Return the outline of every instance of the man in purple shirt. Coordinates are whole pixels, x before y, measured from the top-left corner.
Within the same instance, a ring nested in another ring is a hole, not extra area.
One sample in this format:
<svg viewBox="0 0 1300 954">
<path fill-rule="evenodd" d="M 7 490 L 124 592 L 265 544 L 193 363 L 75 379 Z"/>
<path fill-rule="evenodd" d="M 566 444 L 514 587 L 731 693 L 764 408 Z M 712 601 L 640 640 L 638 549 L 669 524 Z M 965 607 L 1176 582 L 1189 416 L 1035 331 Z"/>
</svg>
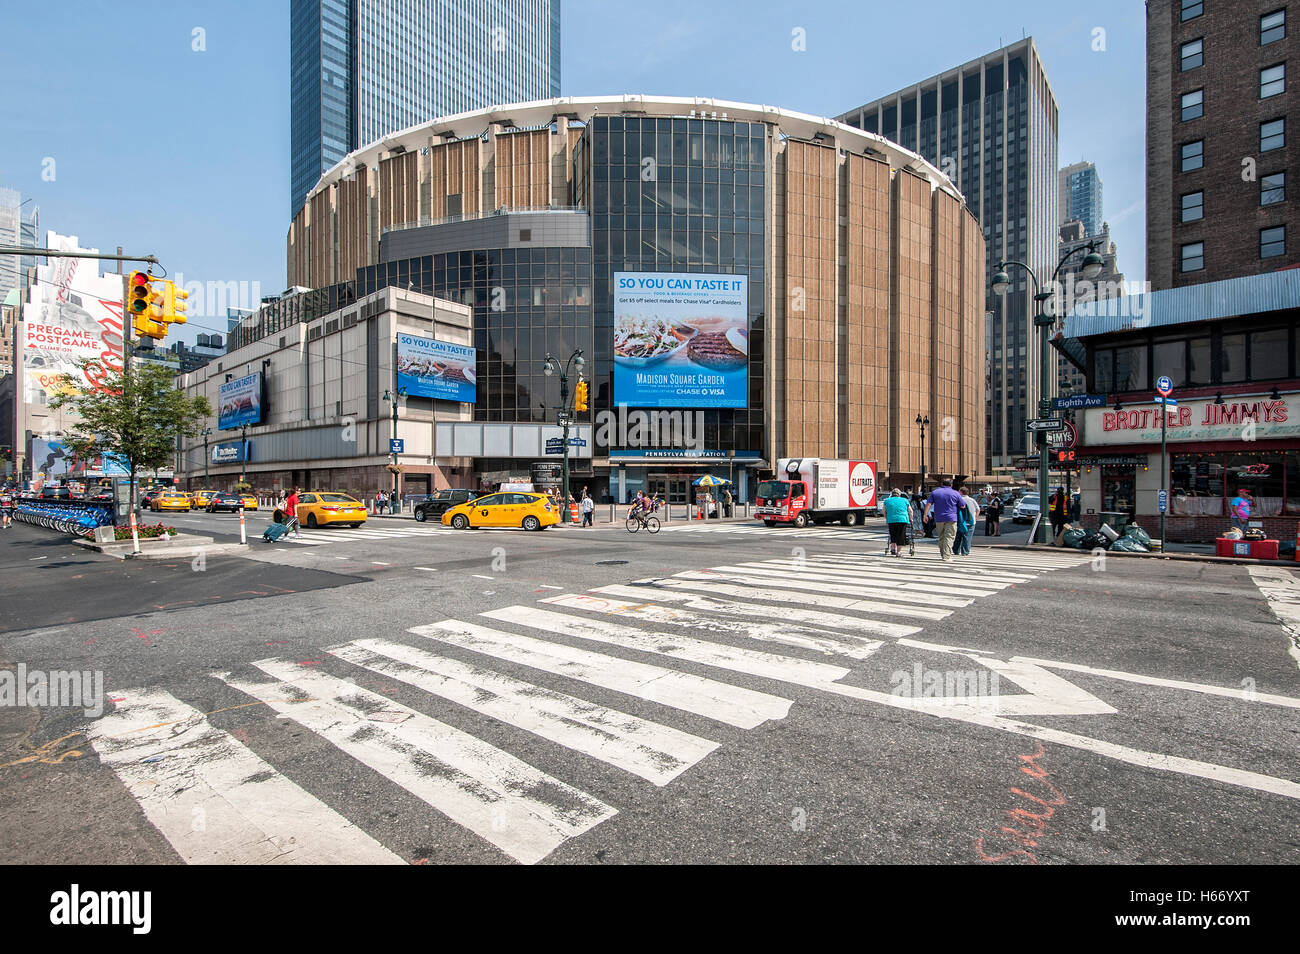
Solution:
<svg viewBox="0 0 1300 954">
<path fill-rule="evenodd" d="M 933 513 L 937 528 L 941 556 L 944 562 L 954 562 L 953 545 L 955 540 L 957 515 L 959 509 L 965 506 L 961 494 L 952 489 L 951 479 L 943 479 L 940 486 L 931 492 L 925 511 L 926 516 Z"/>
</svg>

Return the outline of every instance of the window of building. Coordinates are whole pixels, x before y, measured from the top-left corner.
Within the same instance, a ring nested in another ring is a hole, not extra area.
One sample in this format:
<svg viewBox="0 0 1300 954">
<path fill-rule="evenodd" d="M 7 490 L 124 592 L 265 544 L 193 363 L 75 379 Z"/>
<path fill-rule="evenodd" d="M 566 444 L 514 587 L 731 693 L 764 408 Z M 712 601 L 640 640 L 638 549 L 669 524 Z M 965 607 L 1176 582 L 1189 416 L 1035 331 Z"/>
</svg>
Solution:
<svg viewBox="0 0 1300 954">
<path fill-rule="evenodd" d="M 1203 14 L 1204 10 L 1203 0 L 1181 0 L 1181 21 L 1184 22 L 1196 18 Z"/>
<path fill-rule="evenodd" d="M 1283 148 L 1285 145 L 1285 118 L 1281 118 L 1274 120 L 1260 123 L 1260 152 Z"/>
<path fill-rule="evenodd" d="M 1181 272 L 1189 272 L 1204 269 L 1204 242 L 1199 242 L 1184 244 L 1181 248 Z"/>
<path fill-rule="evenodd" d="M 1187 385 L 1187 339 L 1180 338 L 1175 340 L 1156 342 L 1153 347 L 1152 366 L 1159 375 L 1168 375 L 1176 387 Z"/>
<path fill-rule="evenodd" d="M 1187 71 L 1203 65 L 1203 39 L 1199 38 L 1181 45 L 1181 71 Z"/>
<path fill-rule="evenodd" d="M 1276 380 L 1288 377 L 1289 371 L 1289 331 L 1285 328 L 1252 331 L 1249 335 L 1249 379 L 1253 381 L 1263 381 Z"/>
<path fill-rule="evenodd" d="M 1246 380 L 1246 335 L 1242 333 L 1222 334 L 1220 350 L 1220 379 L 1222 383 L 1238 383 Z"/>
<path fill-rule="evenodd" d="M 1285 226 L 1278 226 L 1260 230 L 1260 258 L 1278 257 L 1285 254 Z"/>
<path fill-rule="evenodd" d="M 1285 89 L 1285 63 L 1260 69 L 1260 99 L 1268 98 L 1283 93 Z"/>
<path fill-rule="evenodd" d="M 1285 199 L 1285 172 L 1280 172 L 1263 176 L 1260 181 L 1260 206 L 1282 203 Z"/>
<path fill-rule="evenodd" d="M 1261 16 L 1260 21 L 1260 45 L 1266 45 L 1281 39 L 1285 37 L 1285 10 L 1281 9 Z"/>
<path fill-rule="evenodd" d="M 1204 155 L 1204 143 L 1202 139 L 1182 144 L 1181 151 L 1181 171 L 1185 172 L 1197 170 L 1203 167 Z"/>
<path fill-rule="evenodd" d="M 1181 198 L 1181 221 L 1185 223 L 1203 219 L 1203 190 L 1185 194 Z"/>
<path fill-rule="evenodd" d="M 1181 95 L 1181 110 L 1180 115 L 1181 121 L 1189 121 L 1203 116 L 1203 88 Z"/>
<path fill-rule="evenodd" d="M 1187 377 L 1186 384 L 1191 385 L 1207 385 L 1211 383 L 1212 377 L 1211 354 L 1211 338 L 1207 336 L 1193 338 L 1188 341 L 1188 354 Z"/>
</svg>

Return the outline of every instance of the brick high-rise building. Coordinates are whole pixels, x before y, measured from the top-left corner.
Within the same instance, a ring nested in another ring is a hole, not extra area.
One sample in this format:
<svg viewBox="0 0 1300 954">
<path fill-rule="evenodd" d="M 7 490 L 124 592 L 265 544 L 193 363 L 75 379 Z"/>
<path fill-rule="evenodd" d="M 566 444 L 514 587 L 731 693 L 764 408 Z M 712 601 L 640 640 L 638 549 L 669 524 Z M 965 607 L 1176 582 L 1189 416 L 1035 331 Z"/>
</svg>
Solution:
<svg viewBox="0 0 1300 954">
<path fill-rule="evenodd" d="M 1295 182 L 1298 138 L 1295 18 L 1300 15 L 1300 3 L 1274 0 L 1148 0 L 1147 9 L 1147 277 L 1153 291 L 1262 273 L 1300 264 L 1300 211 Z"/>
</svg>

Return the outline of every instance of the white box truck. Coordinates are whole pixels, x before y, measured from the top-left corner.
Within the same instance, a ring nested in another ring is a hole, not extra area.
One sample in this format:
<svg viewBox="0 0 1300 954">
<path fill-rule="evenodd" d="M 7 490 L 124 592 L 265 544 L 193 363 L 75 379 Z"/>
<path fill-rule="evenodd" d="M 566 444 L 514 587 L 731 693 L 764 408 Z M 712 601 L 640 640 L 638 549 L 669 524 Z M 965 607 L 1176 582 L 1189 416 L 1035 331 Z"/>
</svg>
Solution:
<svg viewBox="0 0 1300 954">
<path fill-rule="evenodd" d="M 759 483 L 756 493 L 755 517 L 770 527 L 787 524 L 802 528 L 810 523 L 823 524 L 837 521 L 847 527 L 861 524 L 864 517 L 877 512 L 877 463 L 872 461 L 808 458 L 778 459 L 774 478 Z"/>
</svg>

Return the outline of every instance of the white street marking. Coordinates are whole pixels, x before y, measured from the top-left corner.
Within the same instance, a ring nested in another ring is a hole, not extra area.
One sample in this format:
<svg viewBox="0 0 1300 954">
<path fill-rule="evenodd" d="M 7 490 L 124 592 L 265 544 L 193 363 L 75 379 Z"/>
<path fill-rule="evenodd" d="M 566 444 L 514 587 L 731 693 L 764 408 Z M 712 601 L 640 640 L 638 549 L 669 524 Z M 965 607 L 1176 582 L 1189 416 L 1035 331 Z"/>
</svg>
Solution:
<svg viewBox="0 0 1300 954">
<path fill-rule="evenodd" d="M 384 640 L 364 639 L 330 651 L 332 655 L 406 683 L 632 773 L 661 787 L 717 748 L 719 744 L 682 731 L 414 647 Z"/>
<path fill-rule="evenodd" d="M 637 584 L 695 591 L 715 595 L 732 596 L 752 601 L 765 601 L 858 610 L 867 612 L 933 620 L 939 620 L 951 615 L 951 610 L 920 606 L 841 597 L 815 592 L 792 592 L 771 585 L 772 581 L 765 580 L 762 585 L 741 585 L 705 575 L 700 582 L 673 578 L 652 578 L 633 581 Z"/>
<path fill-rule="evenodd" d="M 820 594 L 824 593 L 845 594 L 950 608 L 962 608 L 970 605 L 974 600 L 906 589 L 901 586 L 894 587 L 844 584 L 814 579 L 810 574 L 801 574 L 797 579 L 784 572 L 748 570 L 738 567 L 723 566 L 700 571 L 686 571 L 674 574 L 675 578 L 697 580 L 715 580 L 727 583 L 738 583 L 757 586 L 777 586 L 788 589 L 805 590 Z"/>
<path fill-rule="evenodd" d="M 328 806 L 293 783 L 226 732 L 210 724 L 202 713 L 160 690 L 134 689 L 118 693 L 127 700 L 85 730 L 104 764 L 110 766 L 142 807 L 144 814 L 188 864 L 400 864 L 404 861 Z"/>
<path fill-rule="evenodd" d="M 409 629 L 414 634 L 634 696 L 663 705 L 697 714 L 744 729 L 752 728 L 770 719 L 782 719 L 788 714 L 792 700 L 653 665 L 627 660 L 528 636 L 519 635 L 457 620 L 446 620 L 435 624 Z"/>
<path fill-rule="evenodd" d="M 1291 570 L 1279 567 L 1252 567 L 1249 574 L 1266 599 L 1271 610 L 1281 623 L 1288 637 L 1288 651 L 1296 663 L 1300 666 L 1300 581 Z"/>
</svg>

